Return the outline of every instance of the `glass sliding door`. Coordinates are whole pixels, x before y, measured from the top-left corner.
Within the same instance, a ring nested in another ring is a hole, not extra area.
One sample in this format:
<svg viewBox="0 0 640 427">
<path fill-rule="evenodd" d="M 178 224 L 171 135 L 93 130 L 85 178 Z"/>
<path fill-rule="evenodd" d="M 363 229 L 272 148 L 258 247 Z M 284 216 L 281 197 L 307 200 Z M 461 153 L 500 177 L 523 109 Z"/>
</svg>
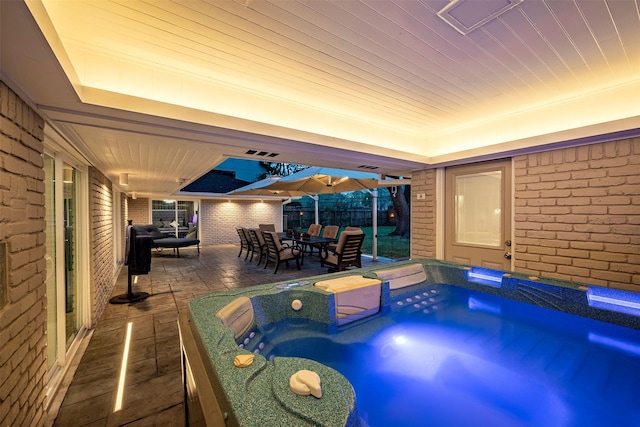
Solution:
<svg viewBox="0 0 640 427">
<path fill-rule="evenodd" d="M 63 186 L 64 190 L 63 209 L 64 238 L 65 304 L 65 330 L 66 348 L 70 346 L 78 330 L 78 298 L 79 294 L 78 289 L 77 270 L 77 229 L 77 199 L 76 192 L 77 188 L 76 184 L 77 178 L 76 169 L 64 163 L 63 172 Z"/>
<path fill-rule="evenodd" d="M 46 407 L 52 403 L 74 356 L 80 347 L 81 339 L 86 336 L 85 332 L 91 321 L 90 303 L 87 299 L 90 293 L 88 277 L 89 255 L 87 233 L 82 231 L 88 225 L 88 195 L 87 169 L 79 162 L 75 165 L 58 150 L 46 147 L 43 156 L 44 210 L 45 224 L 46 298 L 47 318 L 46 331 L 47 347 L 46 352 L 47 362 Z M 86 284 L 85 290 L 81 286 L 82 282 Z"/>
<path fill-rule="evenodd" d="M 46 231 L 45 244 L 47 302 L 47 358 L 49 371 L 53 371 L 56 366 L 63 366 L 66 362 L 66 352 L 70 347 L 80 327 L 79 318 L 78 242 L 77 235 L 78 209 L 77 184 L 79 175 L 76 169 L 60 160 L 45 154 L 44 159 L 45 209 Z"/>
<path fill-rule="evenodd" d="M 157 226 L 163 234 L 179 237 L 184 237 L 188 234 L 194 232 L 197 226 L 197 203 L 190 201 L 162 200 L 152 200 L 152 223 Z"/>
</svg>

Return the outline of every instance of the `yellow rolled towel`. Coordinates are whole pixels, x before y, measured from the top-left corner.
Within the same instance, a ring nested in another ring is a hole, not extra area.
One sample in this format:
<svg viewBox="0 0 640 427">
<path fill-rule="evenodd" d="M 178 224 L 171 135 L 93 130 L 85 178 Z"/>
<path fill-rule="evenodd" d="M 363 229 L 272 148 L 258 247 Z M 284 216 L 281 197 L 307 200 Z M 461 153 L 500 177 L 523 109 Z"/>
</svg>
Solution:
<svg viewBox="0 0 640 427">
<path fill-rule="evenodd" d="M 250 366 L 253 363 L 255 356 L 254 354 L 241 354 L 234 357 L 234 364 L 236 367 L 243 368 Z"/>
</svg>

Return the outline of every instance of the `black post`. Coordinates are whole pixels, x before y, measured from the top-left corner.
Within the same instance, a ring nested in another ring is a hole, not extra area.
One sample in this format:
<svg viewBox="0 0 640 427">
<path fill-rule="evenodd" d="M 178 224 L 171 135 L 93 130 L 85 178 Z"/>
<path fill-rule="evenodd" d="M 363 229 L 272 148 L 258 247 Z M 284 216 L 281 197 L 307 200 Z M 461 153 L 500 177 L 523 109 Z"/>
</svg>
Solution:
<svg viewBox="0 0 640 427">
<path fill-rule="evenodd" d="M 146 292 L 133 292 L 132 285 L 132 276 L 146 274 L 150 271 L 151 255 L 151 236 L 137 236 L 135 230 L 131 224 L 133 220 L 129 220 L 129 225 L 127 228 L 127 240 L 125 262 L 128 267 L 128 284 L 127 293 L 112 297 L 109 303 L 116 304 L 123 304 L 141 301 L 149 297 L 151 295 Z"/>
</svg>

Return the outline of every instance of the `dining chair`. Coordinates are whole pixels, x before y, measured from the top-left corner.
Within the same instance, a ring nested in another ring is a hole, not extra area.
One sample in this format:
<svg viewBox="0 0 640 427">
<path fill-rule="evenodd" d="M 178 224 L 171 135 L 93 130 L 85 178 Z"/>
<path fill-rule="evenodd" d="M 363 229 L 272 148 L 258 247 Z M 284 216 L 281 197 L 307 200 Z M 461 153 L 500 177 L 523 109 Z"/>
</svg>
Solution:
<svg viewBox="0 0 640 427">
<path fill-rule="evenodd" d="M 308 229 L 307 232 L 310 236 L 315 237 L 319 236 L 322 229 L 322 225 L 318 224 L 311 224 Z"/>
<path fill-rule="evenodd" d="M 327 225 L 329 226 L 325 226 L 322 235 L 322 237 L 328 238 L 337 239 L 338 234 L 340 227 L 341 226 L 333 225 Z M 324 245 L 334 249 L 335 249 L 336 245 L 336 243 L 331 243 L 327 245 Z M 320 248 L 320 245 L 315 245 L 315 246 Z"/>
<path fill-rule="evenodd" d="M 274 275 L 278 270 L 279 266 L 282 262 L 286 262 L 287 268 L 289 260 L 295 260 L 297 269 L 300 270 L 300 260 L 302 253 L 301 247 L 297 245 L 290 245 L 286 243 L 281 243 L 279 236 L 276 232 L 268 231 L 263 231 L 262 233 L 267 249 L 267 253 L 265 263 L 263 268 L 266 268 L 270 261 L 275 263 Z"/>
<path fill-rule="evenodd" d="M 322 229 L 322 225 L 318 224 L 311 224 L 307 230 L 307 234 L 312 237 L 317 237 L 319 236 Z M 313 248 L 318 246 L 316 245 L 308 245 L 309 249 L 309 254 L 310 256 L 313 252 Z"/>
<path fill-rule="evenodd" d="M 259 266 L 262 262 L 263 259 L 266 259 L 267 253 L 267 247 L 261 232 L 259 229 L 251 228 L 247 230 L 250 236 L 253 247 L 253 251 L 249 260 L 252 261 L 254 254 L 259 256 L 257 265 Z"/>
<path fill-rule="evenodd" d="M 322 235 L 322 237 L 329 238 L 337 238 L 338 232 L 340 227 L 336 225 L 327 225 L 329 226 L 325 226 Z"/>
<path fill-rule="evenodd" d="M 321 258 L 321 266 L 329 265 L 329 271 L 342 271 L 349 267 L 362 267 L 361 260 L 361 249 L 365 236 L 361 229 L 359 230 L 346 230 L 341 233 L 338 242 L 334 248 L 329 247 L 325 247 L 320 254 Z"/>
<path fill-rule="evenodd" d="M 248 257 L 250 252 L 251 252 L 250 247 L 250 243 L 248 238 L 247 235 L 242 227 L 237 227 L 236 229 L 239 237 L 240 239 L 240 251 L 238 255 L 239 258 L 244 250 L 248 251 L 247 252 L 245 256 L 245 261 Z"/>
</svg>

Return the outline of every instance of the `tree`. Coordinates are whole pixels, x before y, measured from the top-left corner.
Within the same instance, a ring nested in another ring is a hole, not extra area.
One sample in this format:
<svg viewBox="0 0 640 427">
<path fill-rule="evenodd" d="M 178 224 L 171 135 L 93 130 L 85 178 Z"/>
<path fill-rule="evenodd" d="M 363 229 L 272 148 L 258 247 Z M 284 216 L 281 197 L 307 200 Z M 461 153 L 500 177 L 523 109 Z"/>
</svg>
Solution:
<svg viewBox="0 0 640 427">
<path fill-rule="evenodd" d="M 390 194 L 393 204 L 396 217 L 396 229 L 392 232 L 388 234 L 400 236 L 403 238 L 410 238 L 410 206 L 408 200 L 410 200 L 410 186 L 406 185 L 405 186 L 391 187 L 386 187 Z"/>
<path fill-rule="evenodd" d="M 258 179 L 262 179 L 271 176 L 287 176 L 299 171 L 307 168 L 308 166 L 296 164 L 269 162 L 261 161 L 259 165 L 263 168 L 264 172 Z"/>
</svg>

